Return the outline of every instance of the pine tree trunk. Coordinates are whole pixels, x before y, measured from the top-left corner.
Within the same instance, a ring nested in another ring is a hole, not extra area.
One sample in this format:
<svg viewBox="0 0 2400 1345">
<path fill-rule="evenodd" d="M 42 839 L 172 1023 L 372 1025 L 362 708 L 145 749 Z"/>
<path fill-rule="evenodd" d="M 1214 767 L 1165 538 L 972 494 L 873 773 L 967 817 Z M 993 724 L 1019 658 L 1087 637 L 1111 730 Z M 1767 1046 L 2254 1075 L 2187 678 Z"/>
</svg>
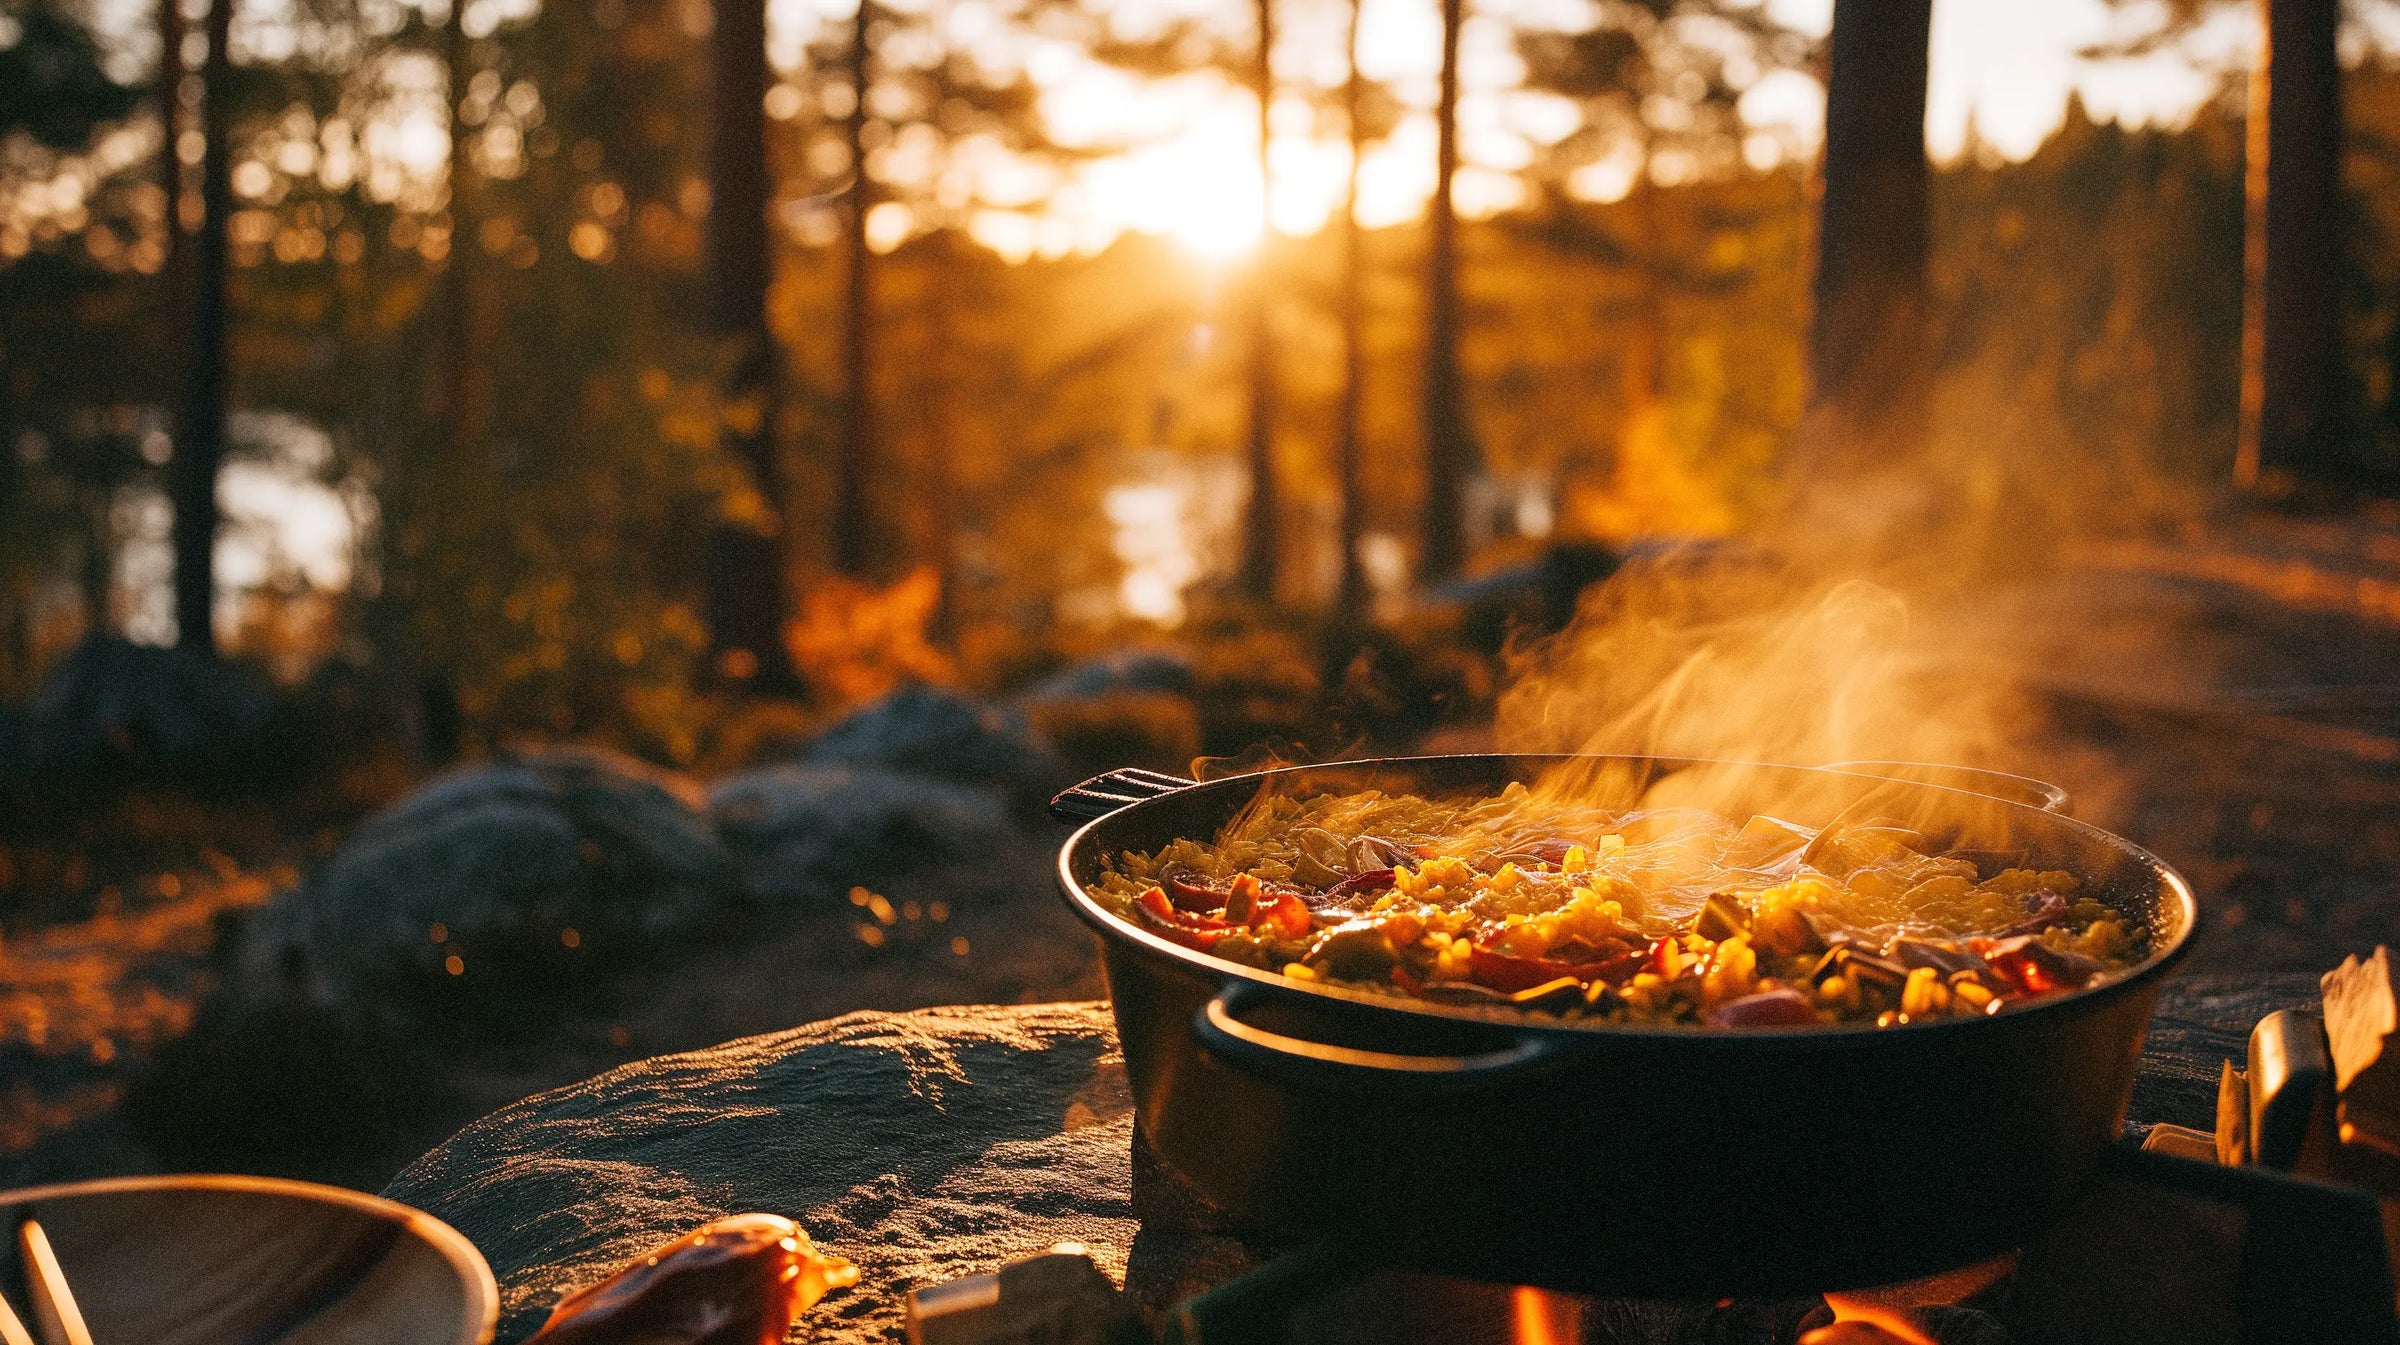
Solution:
<svg viewBox="0 0 2400 1345">
<path fill-rule="evenodd" d="M 961 374 L 954 296 L 957 276 L 970 261 L 962 257 L 955 232 L 945 227 L 927 241 L 927 253 L 936 275 L 928 291 L 931 384 L 924 390 L 929 442 L 924 477 L 917 487 L 927 513 L 927 542 L 938 583 L 937 603 L 929 625 L 929 636 L 945 644 L 956 636 L 958 616 L 956 600 L 958 491 L 957 482 L 957 384 Z"/>
<path fill-rule="evenodd" d="M 197 80 L 184 63 L 184 47 L 188 30 L 178 0 L 160 0 L 157 15 L 162 50 L 156 77 L 159 116 L 165 140 L 158 184 L 164 192 L 163 255 L 157 280 L 161 337 L 158 350 L 168 380 L 164 396 L 178 410 L 174 438 L 178 455 L 186 436 L 183 421 L 191 347 L 190 330 L 193 302 L 191 236 L 198 224 L 198 192 L 186 194 L 187 169 L 179 152 L 182 132 L 194 128 L 182 102 L 187 80 Z M 87 572 L 85 633 L 98 634 L 104 627 L 108 616 L 106 584 L 93 597 Z M 105 512 L 91 532 L 92 540 L 106 549 Z M 169 491 L 173 490 L 176 470 L 171 461 L 166 477 Z"/>
<path fill-rule="evenodd" d="M 1274 32 L 1272 0 L 1256 0 L 1257 41 L 1252 80 L 1259 113 L 1258 161 L 1262 191 L 1262 216 L 1250 303 L 1248 471 L 1250 490 L 1245 512 L 1241 577 L 1244 595 L 1259 602 L 1272 603 L 1276 596 L 1280 569 L 1277 521 L 1281 509 L 1273 448 L 1274 403 L 1274 359 L 1271 298 L 1272 211 L 1269 116 L 1274 88 L 1271 58 Z"/>
<path fill-rule="evenodd" d="M 472 44 L 463 31 L 464 0 L 453 0 L 445 40 L 450 146 L 448 178 L 449 249 L 443 261 L 440 286 L 442 334 L 438 416 L 451 454 L 471 452 L 482 445 L 490 429 L 490 374 L 484 363 L 487 354 L 485 296 L 479 273 L 482 223 L 474 174 L 468 159 L 468 133 L 462 110 L 473 75 Z"/>
<path fill-rule="evenodd" d="M 1423 424 L 1425 485 L 1418 574 L 1421 583 L 1438 583 L 1457 576 L 1466 561 L 1465 493 L 1478 456 L 1466 409 L 1459 357 L 1460 300 L 1458 291 L 1457 217 L 1452 193 L 1457 164 L 1458 50 L 1464 0 L 1442 0 L 1442 49 L 1437 110 L 1437 180 L 1430 211 Z"/>
<path fill-rule="evenodd" d="M 1357 63 L 1362 0 L 1352 0 L 1347 41 L 1348 70 L 1343 101 L 1350 156 L 1342 209 L 1342 251 L 1339 307 L 1344 363 L 1337 432 L 1338 538 L 1341 555 L 1335 614 L 1338 623 L 1355 623 L 1364 616 L 1369 598 L 1358 552 L 1363 532 L 1363 447 L 1361 433 L 1364 366 L 1363 346 L 1364 272 L 1363 237 L 1357 214 L 1360 162 L 1366 144 L 1362 122 L 1363 82 Z"/>
<path fill-rule="evenodd" d="M 187 32 L 179 0 L 159 0 L 158 21 L 162 47 L 157 79 L 160 122 L 167 146 L 160 160 L 159 184 L 165 199 L 164 249 L 158 284 L 163 301 L 158 306 L 167 333 L 160 349 L 169 370 L 179 370 L 187 357 L 185 321 L 190 303 L 189 273 L 190 253 L 185 222 L 184 193 L 186 170 L 178 149 L 182 132 L 190 127 L 183 113 L 183 90 L 189 74 L 182 55 Z"/>
<path fill-rule="evenodd" d="M 2280 494 L 2298 476 L 2327 476 L 2355 467 L 2345 431 L 2339 295 L 2342 119 L 2336 38 L 2340 15 L 2339 0 L 2259 0 L 2267 51 L 2251 82 L 2246 185 L 2245 291 L 2240 430 L 2236 466 L 2237 484 Z"/>
<path fill-rule="evenodd" d="M 1928 170 L 1923 138 L 1932 0 L 1836 0 L 1832 27 L 1812 352 L 1817 400 L 1883 435 L 1906 439 L 1921 433 L 1925 374 L 1923 285 L 1928 246 Z"/>
<path fill-rule="evenodd" d="M 1643 165 L 1633 186 L 1635 211 L 1641 236 L 1637 261 L 1643 332 L 1640 366 L 1629 389 L 1638 405 L 1651 405 L 1664 398 L 1669 337 L 1664 291 L 1665 243 L 1658 211 L 1659 189 L 1648 174 L 1649 147 L 1645 137 L 1643 148 Z"/>
<path fill-rule="evenodd" d="M 782 686 L 792 680 L 781 634 L 789 611 L 782 519 L 787 500 L 774 437 L 778 418 L 778 358 L 766 311 L 772 268 L 764 101 L 770 79 L 766 58 L 765 0 L 716 0 L 712 30 L 711 187 L 707 229 L 710 326 L 732 356 L 720 393 L 728 407 L 726 448 L 745 468 L 762 507 L 741 521 L 720 521 L 713 527 L 706 555 L 704 614 L 711 638 L 711 668 L 720 678 Z"/>
<path fill-rule="evenodd" d="M 843 413 L 835 469 L 833 516 L 830 521 L 833 565 L 840 573 L 856 577 L 868 576 L 878 561 L 870 498 L 870 478 L 875 454 L 871 369 L 872 323 L 870 257 L 865 223 L 873 202 L 864 141 L 868 110 L 871 7 L 861 0 L 853 28 L 849 59 L 854 102 L 846 127 L 852 175 L 848 213 L 848 262 L 843 305 Z"/>
<path fill-rule="evenodd" d="M 963 243 L 962 218 L 945 218 L 927 243 L 934 277 L 928 289 L 931 385 L 923 391 L 930 441 L 924 481 L 918 485 L 918 497 L 926 512 L 926 544 L 932 552 L 938 588 L 936 605 L 928 626 L 928 636 L 941 645 L 954 643 L 960 625 L 958 543 L 962 499 L 959 484 L 959 427 L 960 381 L 964 377 L 957 309 L 967 269 L 976 263 Z M 930 75 L 935 107 L 947 110 L 963 93 L 955 81 L 951 50 L 946 44 Z M 961 134 L 944 112 L 935 117 L 942 135 L 945 172 L 952 166 Z M 940 13 L 947 33 L 952 9 L 946 2 Z"/>
<path fill-rule="evenodd" d="M 215 487 L 225 445 L 230 366 L 228 345 L 229 217 L 231 212 L 228 43 L 232 0 L 213 0 L 206 28 L 208 48 L 203 71 L 201 220 L 192 249 L 192 303 L 185 391 L 178 440 L 168 476 L 168 492 L 173 514 L 174 595 L 179 647 L 210 656 L 215 655 L 213 551 L 219 517 Z"/>
<path fill-rule="evenodd" d="M 75 491 L 77 512 L 83 525 L 78 568 L 78 587 L 85 641 L 97 638 L 109 631 L 114 577 L 110 498 L 112 492 L 104 486 L 84 485 Z"/>
</svg>

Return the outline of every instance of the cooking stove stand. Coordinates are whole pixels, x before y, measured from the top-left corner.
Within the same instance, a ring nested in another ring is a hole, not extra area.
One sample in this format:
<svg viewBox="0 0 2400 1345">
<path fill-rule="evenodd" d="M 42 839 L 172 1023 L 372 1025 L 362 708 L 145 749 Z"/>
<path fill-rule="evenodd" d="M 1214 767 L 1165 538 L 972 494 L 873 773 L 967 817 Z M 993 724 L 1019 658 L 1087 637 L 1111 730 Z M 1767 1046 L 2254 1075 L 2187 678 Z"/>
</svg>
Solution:
<svg viewBox="0 0 2400 1345">
<path fill-rule="evenodd" d="M 1977 1294 L 1974 1304 L 1995 1315 L 2017 1345 L 2400 1345 L 2392 1278 L 2376 1200 L 2364 1191 L 2305 1181 L 2253 1168 L 2226 1168 L 2142 1151 L 2126 1143 L 2112 1147 L 2095 1187 L 2072 1213 Z M 1593 1325 L 1610 1316 L 1608 1300 L 1571 1295 L 1529 1300 L 1510 1289 L 1397 1270 L 1358 1250 L 1314 1244 L 1177 1304 L 1167 1315 L 1165 1339 L 1173 1345 L 1337 1345 L 1404 1340 L 1431 1345 L 1607 1341 Z M 1793 1330 L 1779 1322 L 1791 1305 L 1759 1304 L 1754 1314 L 1762 1343 L 1789 1345 Z"/>
</svg>

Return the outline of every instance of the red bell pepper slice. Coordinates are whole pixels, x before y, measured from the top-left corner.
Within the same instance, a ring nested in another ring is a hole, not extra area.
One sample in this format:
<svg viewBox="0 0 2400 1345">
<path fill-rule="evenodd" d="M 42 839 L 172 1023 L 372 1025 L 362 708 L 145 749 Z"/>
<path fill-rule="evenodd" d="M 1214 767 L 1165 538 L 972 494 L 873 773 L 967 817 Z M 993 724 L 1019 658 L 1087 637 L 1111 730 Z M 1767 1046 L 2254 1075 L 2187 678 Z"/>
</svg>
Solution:
<svg viewBox="0 0 2400 1345">
<path fill-rule="evenodd" d="M 1298 893 L 1286 892 L 1261 896 L 1249 921 L 1250 927 L 1289 939 L 1298 939 L 1306 936 L 1313 927 L 1310 910 L 1305 900 Z"/>
<path fill-rule="evenodd" d="M 1171 873 L 1164 881 L 1164 893 L 1176 910 L 1196 913 L 1219 911 L 1226 905 L 1229 894 Z"/>
<path fill-rule="evenodd" d="M 1975 940 L 1969 945 L 1985 958 L 1995 973 L 2020 993 L 2037 996 L 2084 987 L 2104 969 L 2102 963 L 2075 953 L 2049 947 L 2033 937 L 2021 935 L 1997 940 Z"/>
<path fill-rule="evenodd" d="M 1137 898 L 1133 909 L 1139 923 L 1151 931 L 1185 946 L 1206 952 L 1233 927 L 1222 921 L 1178 911 L 1160 888 L 1154 887 L 1145 891 Z"/>
<path fill-rule="evenodd" d="M 1324 897 L 1329 900 L 1339 900 L 1358 894 L 1384 891 L 1394 885 L 1395 870 L 1384 868 L 1355 874 L 1336 883 L 1325 890 Z"/>
<path fill-rule="evenodd" d="M 1476 943 L 1470 947 L 1469 976 L 1473 981 L 1491 988 L 1511 993 L 1556 979 L 1558 974 L 1546 959 L 1523 957 L 1500 953 Z"/>
<path fill-rule="evenodd" d="M 1585 963 L 1571 963 L 1549 958 L 1515 956 L 1494 951 L 1478 943 L 1470 946 L 1469 979 L 1490 988 L 1511 993 L 1532 988 L 1567 976 L 1586 983 L 1597 980 L 1615 981 L 1628 977 L 1641 966 L 1645 954 L 1637 952 Z"/>
</svg>

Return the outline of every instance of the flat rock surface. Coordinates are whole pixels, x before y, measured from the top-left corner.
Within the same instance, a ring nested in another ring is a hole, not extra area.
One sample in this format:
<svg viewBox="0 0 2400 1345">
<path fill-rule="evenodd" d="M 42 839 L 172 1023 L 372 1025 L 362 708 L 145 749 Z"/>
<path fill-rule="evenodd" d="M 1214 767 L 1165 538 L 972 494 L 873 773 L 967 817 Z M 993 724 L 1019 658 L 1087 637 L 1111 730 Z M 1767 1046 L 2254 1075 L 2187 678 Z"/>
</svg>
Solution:
<svg viewBox="0 0 2400 1345">
<path fill-rule="evenodd" d="M 704 1221 L 745 1210 L 785 1214 L 862 1267 L 862 1285 L 812 1310 L 803 1340 L 880 1341 L 898 1337 L 905 1288 L 975 1274 L 1066 1240 L 1083 1241 L 1113 1276 L 1122 1276 L 1135 1231 L 1129 1188 L 1130 1097 L 1105 1004 L 1078 1003 L 852 1014 L 789 1031 L 634 1063 L 579 1084 L 534 1096 L 480 1120 L 400 1173 L 385 1194 L 448 1220 L 482 1249 L 503 1289 L 502 1342 L 529 1335 L 564 1292 L 602 1277 L 617 1264 Z"/>
<path fill-rule="evenodd" d="M 1163 1302 L 1245 1267 L 1247 1256 L 1225 1240 L 1149 1229 L 1138 1251 L 1130 1165 L 1131 1101 L 1106 1004 L 1083 1003 L 852 1014 L 793 1030 L 633 1063 L 578 1084 L 537 1095 L 484 1118 L 406 1168 L 383 1194 L 446 1219 L 482 1248 L 503 1288 L 502 1342 L 529 1335 L 560 1296 L 690 1227 L 722 1215 L 754 1210 L 785 1214 L 862 1267 L 862 1285 L 817 1307 L 800 1338 L 815 1341 L 896 1340 L 906 1289 L 982 1272 L 1067 1239 L 1085 1243 L 1112 1277 L 1134 1272 L 1144 1301 Z M 2269 977 L 2175 981 L 2164 993 L 2133 1106 L 2137 1120 L 2209 1124 L 2220 1059 L 2240 1052 L 2250 1023 L 2268 1010 L 2313 1005 L 2313 979 Z"/>
</svg>

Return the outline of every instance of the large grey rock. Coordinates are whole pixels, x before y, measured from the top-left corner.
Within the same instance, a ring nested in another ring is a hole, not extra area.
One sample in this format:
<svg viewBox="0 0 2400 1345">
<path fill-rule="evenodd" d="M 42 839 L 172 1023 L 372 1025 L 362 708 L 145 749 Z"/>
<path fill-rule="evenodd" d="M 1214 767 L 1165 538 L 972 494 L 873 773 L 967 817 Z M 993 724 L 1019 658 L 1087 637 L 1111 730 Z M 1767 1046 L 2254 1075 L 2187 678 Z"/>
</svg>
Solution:
<svg viewBox="0 0 2400 1345">
<path fill-rule="evenodd" d="M 799 1029 L 636 1063 L 578 1085 L 535 1096 L 477 1122 L 403 1171 L 384 1194 L 444 1218 L 482 1249 L 503 1289 L 502 1342 L 522 1339 L 566 1291 L 605 1276 L 616 1264 L 705 1220 L 750 1210 L 784 1214 L 863 1269 L 860 1286 L 815 1308 L 807 1340 L 857 1342 L 895 1339 L 906 1288 L 983 1272 L 1066 1239 L 1083 1242 L 1112 1275 L 1121 1275 L 1134 1235 L 1129 1168 L 1130 1100 L 1105 1005 L 1089 1003 L 852 1014 Z"/>
<path fill-rule="evenodd" d="M 38 773 L 85 774 L 130 771 L 213 772 L 238 771 L 252 764 L 263 746 L 274 714 L 274 699 L 261 684 L 235 665 L 180 649 L 139 645 L 114 636 L 83 641 L 50 670 L 26 708 L 22 745 L 28 765 Z"/>
<path fill-rule="evenodd" d="M 1128 650 L 1089 660 L 1042 680 L 1018 696 L 1015 703 L 1078 778 L 1130 765 L 1184 773 L 1202 749 L 1204 730 L 1201 711 L 1194 698 L 1199 682 L 1188 659 L 1169 652 Z"/>
<path fill-rule="evenodd" d="M 1172 694 L 1190 696 L 1198 682 L 1190 662 L 1181 655 L 1166 651 L 1122 650 L 1087 661 L 1043 679 L 1023 693 L 1022 700 L 1035 701 L 1094 698 L 1121 695 Z"/>
<path fill-rule="evenodd" d="M 707 798 L 718 828 L 739 867 L 749 892 L 778 904 L 823 904 L 839 902 L 852 884 L 874 885 L 915 866 L 973 859 L 1011 843 L 1010 812 L 998 792 L 874 766 L 784 764 L 729 776 L 712 787 Z"/>
<path fill-rule="evenodd" d="M 1090 1003 L 853 1014 L 799 1029 L 642 1062 L 508 1107 L 469 1127 L 404 1170 L 383 1193 L 451 1222 L 484 1252 L 503 1288 L 502 1342 L 529 1334 L 558 1298 L 680 1231 L 728 1213 L 783 1213 L 863 1268 L 859 1287 L 816 1308 L 803 1339 L 859 1343 L 896 1338 L 906 1289 L 982 1272 L 1065 1239 L 1080 1241 L 1151 1310 L 1250 1269 L 1272 1251 L 1208 1233 L 1209 1216 L 1132 1145 L 1130 1098 L 1106 1005 Z M 2239 1039 L 2264 1000 L 2227 986 L 2193 985 L 2169 995 L 2167 1031 L 2154 1035 L 2137 1090 L 2214 1070 L 2222 1048 Z M 1637 1326 L 1611 1339 L 1679 1341 L 1668 1305 L 1652 1304 Z"/>
<path fill-rule="evenodd" d="M 1060 773 L 1045 744 L 1015 712 L 932 687 L 918 685 L 903 688 L 837 722 L 800 751 L 803 763 L 880 768 L 968 786 L 995 789 L 1017 798 L 1047 797 Z"/>
<path fill-rule="evenodd" d="M 697 928 L 732 891 L 732 864 L 704 813 L 698 789 L 677 777 L 600 748 L 562 748 L 518 754 L 443 777 L 369 822 L 305 885 L 265 914 L 254 955 L 283 967 L 297 948 L 323 987 L 338 994 L 395 974 L 436 974 L 454 950 L 473 964 L 485 953 L 558 948 L 567 928 L 596 956 L 614 948 L 645 947 Z"/>
</svg>

